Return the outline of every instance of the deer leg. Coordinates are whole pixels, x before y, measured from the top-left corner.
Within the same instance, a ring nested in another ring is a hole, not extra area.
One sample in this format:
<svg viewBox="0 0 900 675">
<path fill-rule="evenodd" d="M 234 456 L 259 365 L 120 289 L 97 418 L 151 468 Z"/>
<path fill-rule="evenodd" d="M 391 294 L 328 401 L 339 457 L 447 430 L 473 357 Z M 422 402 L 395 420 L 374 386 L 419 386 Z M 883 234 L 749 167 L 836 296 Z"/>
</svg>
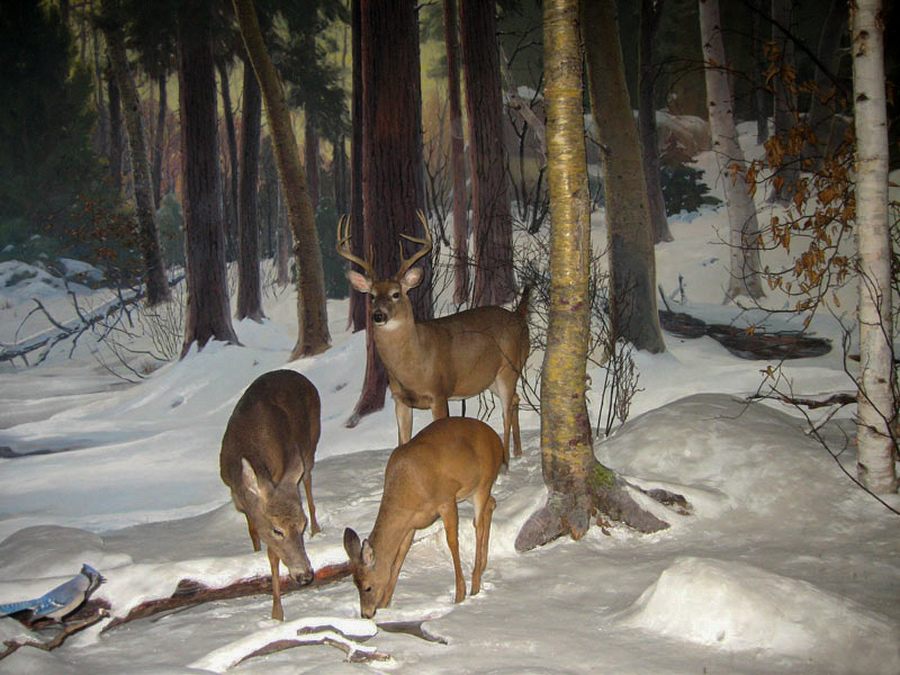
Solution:
<svg viewBox="0 0 900 675">
<path fill-rule="evenodd" d="M 270 563 L 272 583 L 273 604 L 272 611 L 272 618 L 283 622 L 284 616 L 281 598 L 279 567 L 280 560 L 270 547 L 267 547 L 267 553 Z"/>
<path fill-rule="evenodd" d="M 407 443 L 411 439 L 412 423 L 412 409 L 395 397 L 395 410 L 398 429 L 398 436 L 400 445 Z"/>
<path fill-rule="evenodd" d="M 452 501 L 439 510 L 444 525 L 446 537 L 453 561 L 454 566 L 456 589 L 455 602 L 459 603 L 465 598 L 466 592 L 465 584 L 461 568 L 461 563 L 459 554 L 458 533 L 458 510 L 455 501 Z"/>
<path fill-rule="evenodd" d="M 261 549 L 260 539 L 257 531 L 250 519 L 249 515 L 245 514 L 247 521 L 248 529 L 252 544 L 255 552 L 259 552 Z"/>
<path fill-rule="evenodd" d="M 480 509 L 476 506 L 475 526 L 476 534 L 476 542 L 475 563 L 473 571 L 471 595 L 475 595 L 480 591 L 481 577 L 486 566 L 489 543 L 489 537 L 493 511 L 497 505 L 495 499 L 490 495 Z"/>
<path fill-rule="evenodd" d="M 404 538 L 392 563 L 390 576 L 388 584 L 383 593 L 381 601 L 376 608 L 386 607 L 390 604 L 403 562 L 408 552 L 414 537 L 415 530 L 413 528 Z"/>
<path fill-rule="evenodd" d="M 431 410 L 434 420 L 449 417 L 449 403 L 446 398 L 440 399 L 436 398 L 431 406 Z"/>
<path fill-rule="evenodd" d="M 316 518 L 316 512 L 312 494 L 311 481 L 311 471 L 307 469 L 304 473 L 303 480 L 310 517 L 310 536 L 314 535 L 320 532 L 321 530 Z"/>
<path fill-rule="evenodd" d="M 521 439 L 519 423 L 519 404 L 520 400 L 518 395 L 514 393 L 511 408 L 511 418 L 515 451 L 515 456 L 520 457 L 522 453 L 521 444 Z"/>
</svg>

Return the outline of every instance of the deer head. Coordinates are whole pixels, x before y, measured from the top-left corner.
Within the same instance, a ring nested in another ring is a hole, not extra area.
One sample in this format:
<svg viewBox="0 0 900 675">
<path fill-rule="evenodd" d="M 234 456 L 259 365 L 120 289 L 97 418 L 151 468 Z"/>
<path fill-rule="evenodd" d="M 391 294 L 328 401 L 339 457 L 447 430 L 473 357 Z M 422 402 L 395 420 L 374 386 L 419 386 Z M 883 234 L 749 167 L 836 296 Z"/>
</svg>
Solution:
<svg viewBox="0 0 900 675">
<path fill-rule="evenodd" d="M 363 268 L 363 273 L 350 269 L 345 274 L 354 289 L 372 296 L 371 309 L 373 322 L 376 327 L 390 329 L 400 324 L 413 321 L 413 310 L 407 293 L 421 283 L 424 273 L 420 267 L 412 267 L 414 263 L 431 251 L 433 242 L 424 214 L 418 210 L 417 215 L 424 228 L 426 236 L 422 239 L 404 234 L 399 236 L 423 246 L 409 258 L 404 258 L 401 243 L 401 265 L 397 272 L 390 277 L 379 279 L 374 270 L 370 254 L 369 258 L 364 260 L 351 253 L 349 249 L 349 216 L 342 217 L 339 224 L 336 250 L 341 256 Z"/>
</svg>

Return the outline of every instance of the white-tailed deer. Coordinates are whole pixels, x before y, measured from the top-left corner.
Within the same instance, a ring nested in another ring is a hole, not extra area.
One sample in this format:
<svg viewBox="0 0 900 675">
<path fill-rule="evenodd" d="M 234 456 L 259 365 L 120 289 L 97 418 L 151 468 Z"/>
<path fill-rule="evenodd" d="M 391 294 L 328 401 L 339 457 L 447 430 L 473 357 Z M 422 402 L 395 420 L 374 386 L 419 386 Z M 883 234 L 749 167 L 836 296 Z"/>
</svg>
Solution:
<svg viewBox="0 0 900 675">
<path fill-rule="evenodd" d="M 278 562 L 284 562 L 291 576 L 304 586 L 312 581 L 314 574 L 304 547 L 303 535 L 307 525 L 299 491 L 299 481 L 303 480 L 310 515 L 309 520 L 311 535 L 319 531 L 311 487 L 311 475 L 316 447 L 320 436 L 320 397 L 315 387 L 304 375 L 288 370 L 278 370 L 262 374 L 247 388 L 231 415 L 223 437 L 220 458 L 220 476 L 230 488 L 235 507 L 246 516 L 249 532 L 255 552 L 260 550 L 260 541 L 265 542 L 271 567 L 273 600 L 272 619 L 284 620 Z"/>
<path fill-rule="evenodd" d="M 361 616 L 371 618 L 378 608 L 387 607 L 391 600 L 400 570 L 417 530 L 428 527 L 440 517 L 443 522 L 447 541 L 453 560 L 456 584 L 455 603 L 465 599 L 466 590 L 461 568 L 458 545 L 458 517 L 457 502 L 468 499 L 473 503 L 476 546 L 471 595 L 478 593 L 487 558 L 492 514 L 496 505 L 491 490 L 503 460 L 503 447 L 499 437 L 490 426 L 474 418 L 448 417 L 432 422 L 407 443 L 393 450 L 386 467 L 382 500 L 371 534 L 362 543 L 354 530 L 347 528 L 344 534 L 344 547 L 349 557 L 354 582 L 359 592 Z"/>
<path fill-rule="evenodd" d="M 337 250 L 341 256 L 363 268 L 363 274 L 350 269 L 345 274 L 355 290 L 371 295 L 371 310 L 376 348 L 388 372 L 390 385 L 395 404 L 399 443 L 406 443 L 411 437 L 413 408 L 431 410 L 435 419 L 449 416 L 448 400 L 469 398 L 489 389 L 500 398 L 503 415 L 504 463 L 508 463 L 510 430 L 512 429 L 516 457 L 521 455 L 516 386 L 530 349 L 527 321 L 528 293 L 527 288 L 514 312 L 498 306 L 479 307 L 432 320 L 416 322 L 408 292 L 422 281 L 423 269 L 411 265 L 431 251 L 432 239 L 424 214 L 418 213 L 426 234 L 424 239 L 400 235 L 423 246 L 411 257 L 403 260 L 399 269 L 392 277 L 377 279 L 371 260 L 364 260 L 349 252 L 348 217 L 342 218 L 338 230 Z"/>
</svg>

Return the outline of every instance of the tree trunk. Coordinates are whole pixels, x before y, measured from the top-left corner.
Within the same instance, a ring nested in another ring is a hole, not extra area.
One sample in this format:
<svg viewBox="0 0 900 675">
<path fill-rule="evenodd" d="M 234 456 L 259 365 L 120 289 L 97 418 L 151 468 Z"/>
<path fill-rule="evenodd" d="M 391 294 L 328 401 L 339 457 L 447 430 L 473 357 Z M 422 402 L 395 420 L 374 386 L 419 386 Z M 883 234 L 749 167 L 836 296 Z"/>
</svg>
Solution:
<svg viewBox="0 0 900 675">
<path fill-rule="evenodd" d="M 163 73 L 158 76 L 159 99 L 151 170 L 155 209 L 160 207 L 162 196 L 162 168 L 165 143 L 165 136 L 167 112 L 167 75 Z"/>
<path fill-rule="evenodd" d="M 774 135 L 780 139 L 786 149 L 792 146 L 789 135 L 790 131 L 798 122 L 798 106 L 795 88 L 796 69 L 793 39 L 785 33 L 784 28 L 793 32 L 793 0 L 772 0 L 772 44 L 778 47 L 778 72 L 772 79 L 774 94 Z M 786 151 L 779 162 L 780 166 L 776 171 L 774 185 L 774 197 L 783 203 L 789 201 L 793 193 L 793 188 L 799 176 L 797 164 L 799 160 L 796 153 Z"/>
<path fill-rule="evenodd" d="M 224 57 L 219 57 L 216 62 L 220 82 L 223 112 L 223 116 L 225 124 L 229 166 L 228 177 L 229 193 L 224 205 L 226 218 L 225 227 L 227 250 L 227 260 L 233 260 L 237 258 L 238 238 L 239 175 L 239 165 L 237 141 L 233 110 L 230 95 L 230 89 L 227 64 Z"/>
<path fill-rule="evenodd" d="M 878 494 L 897 492 L 898 484 L 895 466 L 896 445 L 890 431 L 897 414 L 893 393 L 896 374 L 892 353 L 891 240 L 889 230 L 888 189 L 888 136 L 887 129 L 882 4 L 880 0 L 858 0 L 852 16 L 853 76 L 855 122 L 857 143 L 857 237 L 859 260 L 859 292 L 860 370 L 858 377 L 858 477 L 867 488 Z"/>
<path fill-rule="evenodd" d="M 308 180 L 308 188 L 311 205 L 314 215 L 318 210 L 320 195 L 319 166 L 319 135 L 310 118 L 309 111 L 307 111 L 304 129 L 304 158 L 306 173 Z"/>
<path fill-rule="evenodd" d="M 657 30 L 662 10 L 663 0 L 642 0 L 641 9 L 640 42 L 639 117 L 639 128 L 642 151 L 642 161 L 649 202 L 649 210 L 654 244 L 674 241 L 668 224 L 665 204 L 660 181 L 660 169 L 654 88 L 656 77 L 656 67 L 653 56 Z"/>
<path fill-rule="evenodd" d="M 122 99 L 124 118 L 127 130 L 131 159 L 139 243 L 143 261 L 144 279 L 147 289 L 147 303 L 150 307 L 166 301 L 171 297 L 163 263 L 156 220 L 149 155 L 141 114 L 140 100 L 127 58 L 124 36 L 120 22 L 118 2 L 114 0 L 103 0 L 102 8 L 109 22 L 106 32 L 110 64 Z"/>
<path fill-rule="evenodd" d="M 363 142 L 362 149 L 362 178 L 366 252 L 372 251 L 374 269 L 379 278 L 389 277 L 399 269 L 401 233 L 421 237 L 416 210 L 424 210 L 423 157 L 421 130 L 421 103 L 418 28 L 415 0 L 361 0 L 360 19 Z M 382 408 L 388 380 L 387 373 L 376 352 L 371 326 L 367 325 L 367 369 L 362 393 L 350 421 L 351 425 L 362 416 Z M 418 263 L 425 269 L 425 279 L 412 297 L 416 319 L 431 318 L 431 261 L 428 256 Z M 391 36 L 390 42 L 384 39 L 385 34 Z M 372 320 L 367 311 L 367 324 Z"/>
<path fill-rule="evenodd" d="M 238 231 L 239 235 L 237 311 L 236 316 L 239 320 L 246 318 L 259 322 L 265 317 L 262 304 L 259 256 L 259 225 L 257 215 L 258 201 L 258 176 L 261 124 L 261 95 L 258 82 L 249 61 L 245 61 L 243 80 L 243 114 L 241 122 L 240 175 L 238 195 Z"/>
<path fill-rule="evenodd" d="M 472 306 L 503 304 L 513 299 L 516 293 L 512 261 L 512 228 L 505 149 L 503 145 L 503 109 L 495 3 L 480 0 L 460 0 L 460 26 L 470 143 L 469 148 L 472 186 L 475 273 Z"/>
<path fill-rule="evenodd" d="M 757 142 L 760 146 L 769 138 L 768 122 L 769 118 L 769 98 L 767 90 L 763 83 L 765 79 L 764 73 L 767 66 L 765 59 L 761 29 L 763 11 L 761 6 L 765 0 L 752 0 L 752 7 L 753 11 L 750 36 L 751 42 L 751 50 L 753 61 L 753 76 L 756 83 L 753 94 L 752 103 L 757 129 Z"/>
<path fill-rule="evenodd" d="M 727 64 L 720 21 L 718 0 L 699 0 L 702 45 L 704 57 L 708 107 L 713 147 L 725 187 L 726 207 L 730 229 L 731 276 L 727 299 L 733 299 L 743 294 L 756 299 L 764 296 L 760 275 L 759 250 L 758 242 L 760 235 L 756 211 L 745 174 L 745 160 L 738 141 L 734 116 L 734 103 L 728 78 Z"/>
<path fill-rule="evenodd" d="M 581 22 L 585 48 L 593 111 L 603 152 L 601 156 L 606 190 L 606 215 L 610 261 L 611 291 L 611 318 L 613 337 L 631 342 L 639 349 L 657 353 L 665 350 L 657 309 L 655 259 L 651 229 L 649 204 L 639 141 L 626 85 L 614 3 L 610 0 L 582 2 Z"/>
<path fill-rule="evenodd" d="M 467 302 L 469 290 L 468 237 L 468 194 L 466 184 L 465 144 L 462 114 L 459 61 L 458 12 L 456 0 L 444 0 L 444 25 L 448 78 L 448 93 L 451 122 L 451 164 L 453 180 L 453 205 L 454 239 L 453 267 L 454 273 L 454 303 L 460 306 Z"/>
<path fill-rule="evenodd" d="M 630 524 L 639 523 L 643 532 L 668 526 L 637 506 L 611 472 L 595 460 L 586 401 L 586 369 L 589 338 L 590 203 L 585 152 L 578 0 L 544 0 L 545 97 L 547 114 L 547 143 L 551 228 L 549 321 L 541 384 L 541 443 L 543 478 L 549 489 L 548 503 L 531 516 L 516 538 L 516 550 L 524 551 L 566 534 L 578 539 L 590 528 L 592 509 L 598 509 Z"/>
<path fill-rule="evenodd" d="M 123 155 L 124 135 L 122 125 L 121 99 L 115 76 L 110 66 L 107 70 L 107 87 L 108 111 L 110 122 L 109 155 L 111 181 L 117 191 L 122 189 L 123 177 L 122 163 Z"/>
<path fill-rule="evenodd" d="M 182 357 L 187 354 L 195 341 L 201 349 L 211 338 L 239 344 L 231 322 L 229 304 L 217 156 L 216 87 L 212 45 L 211 15 L 203 0 L 183 3 L 178 18 L 179 61 L 178 66 L 182 141 L 185 248 L 187 275 L 187 303 Z"/>
<path fill-rule="evenodd" d="M 352 123 L 351 134 L 351 195 L 350 202 L 351 224 L 351 239 L 350 244 L 352 253 L 358 257 L 365 258 L 367 254 L 365 250 L 365 228 L 363 208 L 363 93 L 362 70 L 361 19 L 361 0 L 351 0 L 352 85 L 351 108 Z M 349 322 L 354 332 L 367 329 L 368 300 L 364 294 L 351 292 L 349 304 Z"/>
<path fill-rule="evenodd" d="M 291 354 L 291 360 L 324 352 L 330 344 L 327 316 L 322 259 L 314 217 L 300 160 L 283 86 L 267 52 L 263 41 L 252 0 L 232 0 L 248 55 L 260 84 L 288 212 L 289 220 L 294 237 L 294 254 L 298 277 L 297 309 L 299 330 L 298 340 Z"/>
<path fill-rule="evenodd" d="M 840 140 L 840 134 L 835 134 L 836 129 L 843 130 L 843 125 L 834 123 L 837 116 L 833 107 L 828 103 L 837 92 L 835 82 L 841 59 L 840 43 L 846 29 L 847 17 L 847 7 L 845 1 L 831 0 L 828 11 L 820 33 L 817 54 L 819 65 L 816 66 L 814 78 L 815 86 L 811 96 L 808 123 L 816 141 L 815 148 L 810 148 L 817 166 L 821 167 L 824 157 L 829 154 Z"/>
</svg>

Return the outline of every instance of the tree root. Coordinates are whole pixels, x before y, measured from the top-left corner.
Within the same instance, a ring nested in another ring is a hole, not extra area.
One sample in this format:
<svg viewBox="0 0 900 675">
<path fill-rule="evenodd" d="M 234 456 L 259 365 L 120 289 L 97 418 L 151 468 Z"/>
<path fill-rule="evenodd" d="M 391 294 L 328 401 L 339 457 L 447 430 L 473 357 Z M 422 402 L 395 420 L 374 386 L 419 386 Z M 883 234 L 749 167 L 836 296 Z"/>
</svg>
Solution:
<svg viewBox="0 0 900 675">
<path fill-rule="evenodd" d="M 79 618 L 62 624 L 61 630 L 50 640 L 27 640 L 23 641 L 13 640 L 8 640 L 3 643 L 4 649 L 0 651 L 0 661 L 24 646 L 32 647 L 46 651 L 50 651 L 62 645 L 68 636 L 78 632 L 96 623 L 108 615 L 105 609 L 100 607 L 84 618 Z"/>
</svg>

